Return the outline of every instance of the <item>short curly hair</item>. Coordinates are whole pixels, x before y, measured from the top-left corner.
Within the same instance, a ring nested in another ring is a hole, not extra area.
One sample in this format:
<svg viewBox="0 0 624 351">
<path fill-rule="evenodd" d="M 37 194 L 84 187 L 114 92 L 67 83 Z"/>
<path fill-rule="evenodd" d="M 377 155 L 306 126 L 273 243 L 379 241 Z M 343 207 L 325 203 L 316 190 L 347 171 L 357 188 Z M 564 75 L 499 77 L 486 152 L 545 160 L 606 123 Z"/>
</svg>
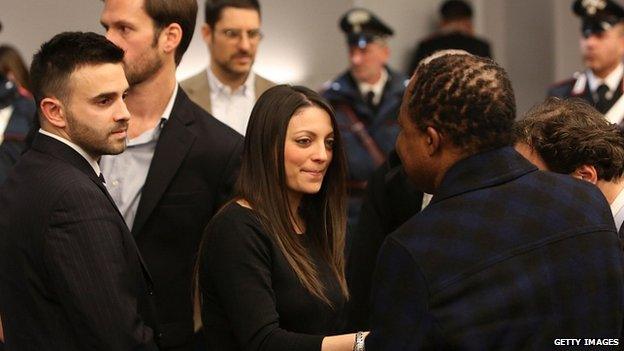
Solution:
<svg viewBox="0 0 624 351">
<path fill-rule="evenodd" d="M 514 128 L 514 137 L 516 141 L 525 143 L 539 154 L 550 171 L 565 174 L 571 174 L 579 167 L 583 165 L 591 165 L 595 167 L 598 179 L 608 181 L 620 178 L 624 172 L 624 134 L 618 126 L 607 121 L 601 113 L 581 99 L 566 99 L 550 98 L 529 110 L 523 120 L 517 122 Z"/>
<path fill-rule="evenodd" d="M 455 146 L 461 149 L 467 154 L 471 154 L 510 145 L 512 129 L 516 111 L 515 99 L 511 83 L 504 69 L 491 59 L 475 56 L 463 51 L 450 50 L 438 52 L 420 62 L 415 72 L 413 88 L 408 92 L 408 112 L 412 121 L 423 132 L 430 126 L 449 138 Z"/>
</svg>

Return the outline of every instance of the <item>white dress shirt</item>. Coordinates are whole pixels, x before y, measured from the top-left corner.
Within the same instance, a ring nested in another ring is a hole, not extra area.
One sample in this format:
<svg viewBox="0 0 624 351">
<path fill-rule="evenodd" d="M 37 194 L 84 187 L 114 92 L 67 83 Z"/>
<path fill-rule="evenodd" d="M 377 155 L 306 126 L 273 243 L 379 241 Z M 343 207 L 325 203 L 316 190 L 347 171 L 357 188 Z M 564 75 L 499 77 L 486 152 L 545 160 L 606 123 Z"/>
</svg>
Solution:
<svg viewBox="0 0 624 351">
<path fill-rule="evenodd" d="M 9 121 L 14 109 L 12 105 L 7 106 L 7 107 L 0 109 L 0 145 L 3 141 L 4 135 L 4 133 L 8 125 Z"/>
<path fill-rule="evenodd" d="M 244 136 L 245 134 L 250 115 L 256 100 L 255 95 L 255 75 L 251 70 L 243 85 L 234 91 L 228 86 L 220 82 L 208 66 L 207 72 L 210 89 L 210 94 L 212 115 L 217 119 L 234 129 L 240 134 Z"/>
<path fill-rule="evenodd" d="M 103 155 L 100 161 L 109 192 L 130 229 L 132 229 L 142 192 L 153 157 L 162 130 L 170 117 L 178 90 L 177 83 L 174 90 L 166 107 L 161 116 L 159 123 L 151 129 L 144 132 L 135 138 L 128 140 L 127 147 L 123 153 L 116 155 Z"/>
<path fill-rule="evenodd" d="M 595 76 L 591 70 L 589 70 L 587 75 L 589 88 L 592 93 L 594 100 L 597 101 L 596 91 L 598 87 L 604 83 L 609 89 L 605 97 L 610 100 L 617 89 L 622 79 L 624 72 L 624 64 L 620 63 L 613 72 L 612 72 L 604 79 Z"/>
<path fill-rule="evenodd" d="M 624 221 L 624 190 L 622 190 L 617 196 L 610 206 L 614 219 L 618 232 Z"/>
<path fill-rule="evenodd" d="M 358 82 L 358 87 L 362 95 L 362 96 L 366 97 L 371 90 L 374 94 L 373 101 L 372 99 L 374 105 L 379 105 L 380 101 L 382 97 L 384 88 L 388 79 L 388 73 L 386 69 L 383 69 L 381 73 L 381 77 L 376 83 L 372 84 L 367 83 L 363 82 Z"/>
</svg>

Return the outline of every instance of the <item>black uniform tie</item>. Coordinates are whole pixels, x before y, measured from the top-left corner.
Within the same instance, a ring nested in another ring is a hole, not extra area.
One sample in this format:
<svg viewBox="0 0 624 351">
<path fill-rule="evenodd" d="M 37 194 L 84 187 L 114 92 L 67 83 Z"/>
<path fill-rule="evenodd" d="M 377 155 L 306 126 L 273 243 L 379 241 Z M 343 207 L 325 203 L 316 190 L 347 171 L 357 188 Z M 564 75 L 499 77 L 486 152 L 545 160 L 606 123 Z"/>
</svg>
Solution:
<svg viewBox="0 0 624 351">
<path fill-rule="evenodd" d="M 598 111 L 604 114 L 608 111 L 611 106 L 610 102 L 612 102 L 607 98 L 607 94 L 609 91 L 608 85 L 602 84 L 597 88 L 596 92 L 598 99 L 597 98 L 596 106 L 595 106 Z"/>
<path fill-rule="evenodd" d="M 376 110 L 376 106 L 374 102 L 375 94 L 373 91 L 369 91 L 366 95 L 366 99 L 365 99 L 367 104 L 373 111 Z"/>
<path fill-rule="evenodd" d="M 106 185 L 105 179 L 102 172 L 101 174 L 100 172 L 99 178 L 101 182 L 105 185 Z"/>
</svg>

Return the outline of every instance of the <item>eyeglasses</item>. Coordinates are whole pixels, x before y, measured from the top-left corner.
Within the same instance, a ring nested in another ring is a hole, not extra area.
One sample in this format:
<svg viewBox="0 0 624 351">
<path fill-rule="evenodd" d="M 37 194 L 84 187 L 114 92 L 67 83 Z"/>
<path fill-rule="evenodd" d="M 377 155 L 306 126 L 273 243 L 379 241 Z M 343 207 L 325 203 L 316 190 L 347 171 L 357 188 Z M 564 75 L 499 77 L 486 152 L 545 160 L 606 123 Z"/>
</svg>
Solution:
<svg viewBox="0 0 624 351">
<path fill-rule="evenodd" d="M 239 29 L 224 29 L 219 32 L 229 41 L 233 42 L 242 40 L 243 36 L 243 33 L 246 33 L 249 41 L 255 43 L 259 42 L 263 37 L 263 33 L 258 29 L 254 29 L 246 31 Z"/>
</svg>

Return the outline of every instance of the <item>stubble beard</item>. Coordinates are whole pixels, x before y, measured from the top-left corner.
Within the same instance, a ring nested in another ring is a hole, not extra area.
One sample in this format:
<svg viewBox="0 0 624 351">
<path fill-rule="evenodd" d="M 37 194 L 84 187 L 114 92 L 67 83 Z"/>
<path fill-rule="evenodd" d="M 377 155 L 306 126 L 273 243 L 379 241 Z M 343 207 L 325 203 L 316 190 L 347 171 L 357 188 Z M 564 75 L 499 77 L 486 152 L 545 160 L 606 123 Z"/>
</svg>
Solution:
<svg viewBox="0 0 624 351">
<path fill-rule="evenodd" d="M 77 120 L 73 114 L 68 114 L 66 118 L 67 122 L 68 132 L 72 142 L 79 146 L 89 154 L 94 157 L 97 158 L 103 155 L 116 155 L 121 153 L 126 149 L 127 143 L 127 138 L 125 138 L 120 142 L 110 139 L 113 131 L 118 129 L 123 126 L 127 127 L 127 122 L 120 122 L 105 131 L 99 131 Z"/>
</svg>

